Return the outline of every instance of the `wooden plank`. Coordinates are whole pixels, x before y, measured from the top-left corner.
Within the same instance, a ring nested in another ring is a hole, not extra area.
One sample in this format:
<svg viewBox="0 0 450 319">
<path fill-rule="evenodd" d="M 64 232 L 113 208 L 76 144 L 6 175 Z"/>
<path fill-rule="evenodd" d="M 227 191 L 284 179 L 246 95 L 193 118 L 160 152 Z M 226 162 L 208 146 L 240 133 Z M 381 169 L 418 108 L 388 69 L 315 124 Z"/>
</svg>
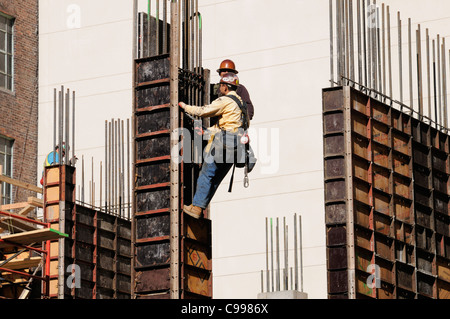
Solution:
<svg viewBox="0 0 450 319">
<path fill-rule="evenodd" d="M 18 212 L 18 215 L 26 215 L 30 212 L 35 209 L 35 206 L 31 205 L 29 205 L 27 206 Z"/>
<path fill-rule="evenodd" d="M 13 259 L 7 263 L 2 266 L 2 267 L 7 268 L 13 270 L 25 269 L 29 268 L 36 267 L 38 266 L 42 259 L 41 257 L 31 257 L 29 258 Z"/>
<path fill-rule="evenodd" d="M 43 203 L 44 205 L 43 199 L 41 199 L 33 197 L 28 197 L 27 201 L 29 205 L 35 206 L 38 207 L 43 208 Z"/>
<path fill-rule="evenodd" d="M 37 229 L 37 226 L 34 224 L 14 218 L 10 217 L 8 217 L 0 219 L 0 226 L 4 229 L 14 229 L 15 232 L 19 232 L 35 230 Z"/>
<path fill-rule="evenodd" d="M 21 202 L 17 203 L 3 205 L 0 205 L 0 210 L 4 211 L 9 210 L 18 209 L 22 209 L 30 204 L 27 203 L 29 202 Z"/>
<path fill-rule="evenodd" d="M 43 208 L 43 199 L 41 199 L 34 197 L 28 197 L 27 202 L 22 202 L 4 205 L 2 205 L 0 206 L 0 210 L 4 210 L 21 209 L 27 208 L 27 206 L 30 206 Z"/>
<path fill-rule="evenodd" d="M 37 186 L 24 182 L 19 181 L 6 176 L 0 174 L 0 182 L 5 182 L 12 185 L 23 188 L 39 193 L 43 194 L 43 189 Z"/>
<path fill-rule="evenodd" d="M 44 228 L 46 229 L 41 229 L 17 234 L 13 234 L 0 237 L 0 248 L 11 246 L 11 243 L 23 245 L 28 245 L 33 243 L 40 242 L 48 240 L 52 240 L 61 238 L 68 237 L 68 235 L 55 230 L 50 228 Z"/>
</svg>

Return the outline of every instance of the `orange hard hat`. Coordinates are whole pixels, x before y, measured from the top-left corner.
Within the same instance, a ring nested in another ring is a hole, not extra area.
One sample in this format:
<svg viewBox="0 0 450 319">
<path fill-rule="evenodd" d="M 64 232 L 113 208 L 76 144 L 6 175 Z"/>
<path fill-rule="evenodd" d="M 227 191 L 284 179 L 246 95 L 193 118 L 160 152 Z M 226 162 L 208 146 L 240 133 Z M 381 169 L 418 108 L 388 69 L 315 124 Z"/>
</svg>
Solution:
<svg viewBox="0 0 450 319">
<path fill-rule="evenodd" d="M 238 74 L 238 71 L 236 70 L 235 63 L 231 60 L 227 59 L 223 61 L 222 61 L 218 70 L 217 71 L 220 75 L 220 73 L 225 71 L 226 72 L 232 72 L 236 74 Z"/>
</svg>

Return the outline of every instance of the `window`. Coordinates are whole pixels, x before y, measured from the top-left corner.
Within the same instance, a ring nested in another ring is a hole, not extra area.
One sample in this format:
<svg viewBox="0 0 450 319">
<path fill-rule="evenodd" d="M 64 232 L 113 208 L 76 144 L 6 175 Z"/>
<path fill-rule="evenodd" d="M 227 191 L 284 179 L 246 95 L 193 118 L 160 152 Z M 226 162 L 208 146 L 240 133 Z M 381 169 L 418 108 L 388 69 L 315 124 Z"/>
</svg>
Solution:
<svg viewBox="0 0 450 319">
<path fill-rule="evenodd" d="M 2 168 L 1 174 L 12 178 L 12 161 L 13 145 L 14 141 L 10 139 L 0 136 L 0 165 Z M 0 205 L 6 204 L 10 204 L 11 202 L 12 189 L 10 184 L 5 183 L 1 183 Z"/>
<path fill-rule="evenodd" d="M 0 13 L 0 88 L 12 91 L 13 89 L 13 29 L 14 20 Z"/>
</svg>

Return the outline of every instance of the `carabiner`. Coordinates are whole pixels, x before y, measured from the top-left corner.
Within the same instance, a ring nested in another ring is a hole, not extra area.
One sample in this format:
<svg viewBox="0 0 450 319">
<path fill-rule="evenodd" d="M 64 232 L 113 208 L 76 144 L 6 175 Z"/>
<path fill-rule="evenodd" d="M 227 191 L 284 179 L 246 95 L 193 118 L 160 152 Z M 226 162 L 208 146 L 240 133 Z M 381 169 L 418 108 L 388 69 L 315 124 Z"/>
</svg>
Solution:
<svg viewBox="0 0 450 319">
<path fill-rule="evenodd" d="M 249 179 L 247 174 L 245 174 L 244 179 L 244 187 L 247 188 L 249 187 Z"/>
</svg>

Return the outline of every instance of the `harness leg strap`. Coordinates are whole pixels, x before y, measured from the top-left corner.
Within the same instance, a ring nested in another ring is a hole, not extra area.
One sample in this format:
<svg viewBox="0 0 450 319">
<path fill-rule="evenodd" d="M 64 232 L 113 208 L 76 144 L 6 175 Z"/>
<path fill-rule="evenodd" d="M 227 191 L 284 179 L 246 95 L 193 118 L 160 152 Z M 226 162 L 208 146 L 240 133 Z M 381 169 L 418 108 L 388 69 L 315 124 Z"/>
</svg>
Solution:
<svg viewBox="0 0 450 319">
<path fill-rule="evenodd" d="M 229 189 L 228 187 L 228 192 L 230 193 L 232 192 L 232 188 L 234 177 L 235 169 L 236 165 L 233 165 L 232 176 L 231 174 Z"/>
</svg>

